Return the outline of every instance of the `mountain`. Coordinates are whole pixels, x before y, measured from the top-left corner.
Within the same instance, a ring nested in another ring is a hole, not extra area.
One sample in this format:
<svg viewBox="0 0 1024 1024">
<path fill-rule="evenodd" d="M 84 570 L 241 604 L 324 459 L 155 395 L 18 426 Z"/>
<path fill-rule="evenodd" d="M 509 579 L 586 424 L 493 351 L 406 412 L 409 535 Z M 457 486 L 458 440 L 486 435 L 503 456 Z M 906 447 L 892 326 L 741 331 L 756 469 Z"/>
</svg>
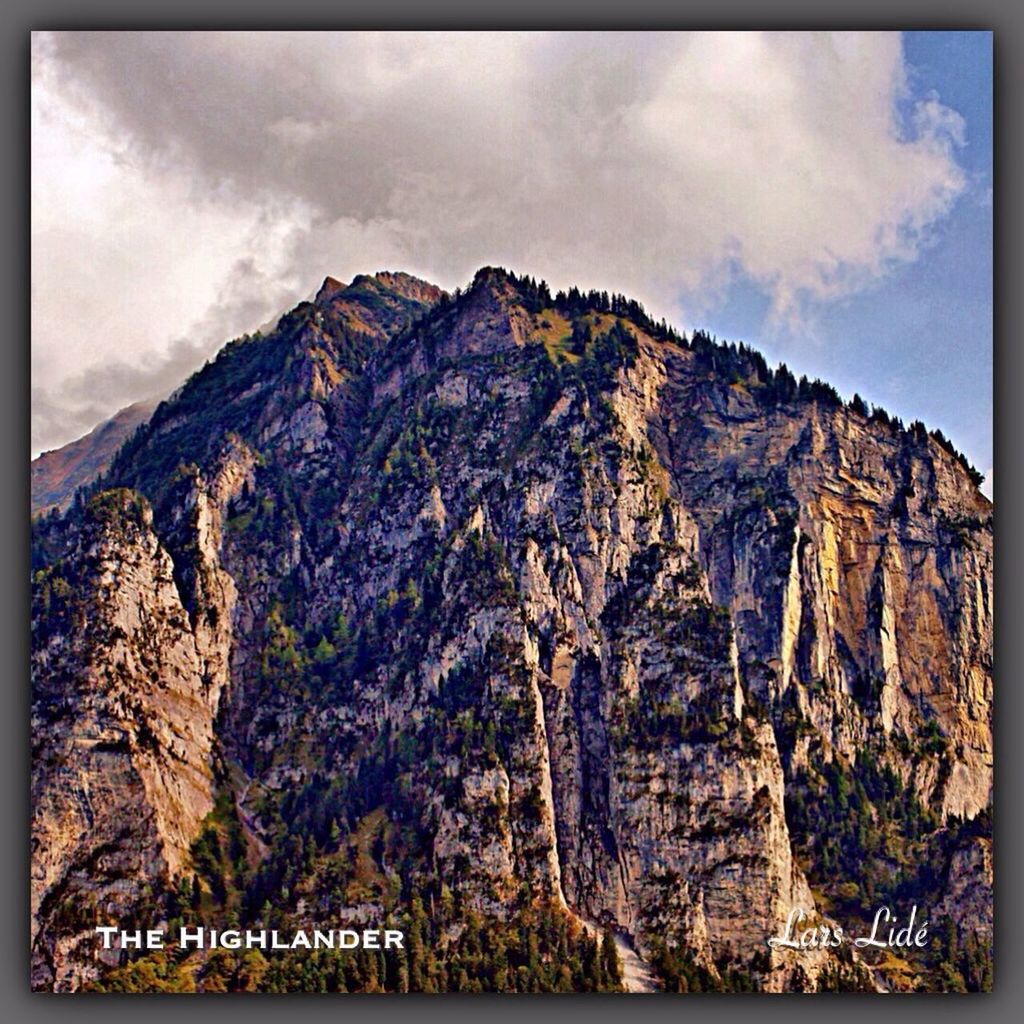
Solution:
<svg viewBox="0 0 1024 1024">
<path fill-rule="evenodd" d="M 60 990 L 408 990 L 983 989 L 991 986 L 992 510 L 973 471 L 943 437 L 766 364 L 753 349 L 678 334 L 620 295 L 549 292 L 545 284 L 487 267 L 454 296 L 401 273 L 330 280 L 267 335 L 233 342 L 155 411 L 70 512 L 38 520 L 33 530 L 33 987 Z M 274 927 L 401 926 L 408 948 L 386 954 L 96 952 L 95 924 L 127 921 Z M 931 927 L 923 949 L 769 948 L 799 908 L 810 925 L 867 934 L 876 908 L 889 905 L 902 921 L 915 903 Z"/>
<path fill-rule="evenodd" d="M 156 402 L 138 402 L 124 408 L 82 437 L 60 448 L 42 453 L 31 464 L 31 510 L 33 515 L 46 512 L 54 508 L 62 510 L 66 508 L 78 488 L 93 481 L 106 470 L 111 459 L 129 435 L 151 415 L 156 406 Z"/>
</svg>

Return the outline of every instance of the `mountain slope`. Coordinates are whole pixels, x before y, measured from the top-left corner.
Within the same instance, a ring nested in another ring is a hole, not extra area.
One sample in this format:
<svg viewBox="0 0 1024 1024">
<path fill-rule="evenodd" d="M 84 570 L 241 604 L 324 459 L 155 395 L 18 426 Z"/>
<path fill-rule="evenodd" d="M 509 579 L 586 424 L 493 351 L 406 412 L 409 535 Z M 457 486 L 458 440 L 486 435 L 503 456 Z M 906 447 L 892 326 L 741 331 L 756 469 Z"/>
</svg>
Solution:
<svg viewBox="0 0 1024 1024">
<path fill-rule="evenodd" d="M 341 988 L 615 988 L 617 935 L 672 989 L 861 987 L 875 982 L 848 954 L 770 950 L 765 943 L 797 906 L 854 925 L 878 902 L 943 901 L 952 931 L 885 983 L 985 984 L 986 946 L 954 894 L 985 892 L 991 770 L 991 507 L 945 440 L 842 404 L 828 387 L 769 370 L 756 352 L 678 336 L 619 296 L 548 293 L 545 286 L 488 268 L 454 298 L 399 274 L 331 281 L 266 337 L 233 344 L 162 406 L 116 458 L 85 509 L 36 528 L 34 555 L 35 830 L 48 866 L 35 883 L 34 983 L 39 987 L 138 983 L 128 964 L 111 972 L 92 960 L 82 907 L 106 917 L 136 903 L 169 920 L 402 921 L 424 944 L 371 981 L 334 980 Z M 126 782 L 72 837 L 57 827 L 86 798 L 99 758 Z M 142 798 L 161 857 L 142 865 L 127 858 L 138 837 L 109 838 Z M 137 567 L 164 603 L 108 590 L 121 562 Z M 113 641 L 75 644 L 74 622 L 117 623 Z M 139 725 L 176 720 L 187 703 L 191 736 Z M 211 774 L 189 801 L 174 796 L 202 764 Z M 211 969 L 186 958 L 174 968 L 203 987 Z M 146 787 L 146 764 L 173 761 L 159 787 Z M 285 957 L 267 976 L 288 988 L 292 964 Z M 116 676 L 134 696 L 132 707 L 102 681 Z"/>
<path fill-rule="evenodd" d="M 60 448 L 40 454 L 31 464 L 31 510 L 33 515 L 55 508 L 62 510 L 68 506 L 76 490 L 100 476 L 107 468 L 111 459 L 131 433 L 147 419 L 156 407 L 156 402 L 139 402 L 126 407 L 82 437 Z"/>
</svg>

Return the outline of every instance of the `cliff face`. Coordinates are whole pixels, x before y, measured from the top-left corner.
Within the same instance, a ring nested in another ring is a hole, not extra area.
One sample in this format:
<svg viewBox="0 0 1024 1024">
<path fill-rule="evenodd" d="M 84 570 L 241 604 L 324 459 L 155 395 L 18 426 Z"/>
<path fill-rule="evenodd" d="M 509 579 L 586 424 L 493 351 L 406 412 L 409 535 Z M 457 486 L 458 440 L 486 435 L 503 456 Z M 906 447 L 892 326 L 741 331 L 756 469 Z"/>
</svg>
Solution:
<svg viewBox="0 0 1024 1024">
<path fill-rule="evenodd" d="M 211 760 L 217 687 L 205 671 L 203 646 L 182 604 L 170 556 L 153 531 L 150 510 L 132 493 L 113 489 L 92 500 L 69 536 L 67 555 L 37 576 L 34 606 L 32 933 L 34 981 L 68 988 L 80 982 L 94 947 L 98 912 L 130 916 L 145 886 L 186 868 L 191 843 L 213 805 Z"/>
<path fill-rule="evenodd" d="M 118 919 L 194 867 L 188 851 L 217 795 L 226 793 L 252 868 L 244 903 L 302 920 L 380 919 L 430 892 L 439 945 L 458 943 L 466 913 L 506 920 L 533 901 L 548 901 L 580 929 L 610 928 L 671 986 L 680 978 L 781 989 L 887 981 L 829 952 L 768 952 L 791 909 L 857 918 L 892 875 L 962 924 L 961 903 L 984 904 L 991 874 L 985 836 L 955 838 L 991 801 L 992 509 L 941 440 L 841 405 L 826 391 L 769 374 L 753 354 L 666 333 L 625 300 L 561 296 L 492 270 L 454 300 L 404 274 L 328 282 L 265 339 L 233 346 L 174 396 L 119 455 L 90 505 L 38 529 L 34 599 L 35 984 L 70 988 L 103 972 L 87 951 L 82 913 Z M 927 852 L 939 867 L 927 886 L 899 858 L 901 841 Z M 821 831 L 830 815 L 853 834 L 837 854 Z M 312 843 L 297 874 L 289 835 Z M 354 875 L 336 863 L 356 850 Z"/>
<path fill-rule="evenodd" d="M 665 390 L 666 452 L 678 479 L 705 499 L 692 504 L 700 526 L 714 600 L 730 609 L 748 678 L 759 676 L 751 691 L 772 706 L 789 698 L 814 727 L 793 753 L 797 765 L 819 737 L 848 759 L 876 739 L 884 744 L 901 735 L 911 737 L 934 721 L 946 747 L 938 764 L 926 759 L 906 768 L 905 781 L 944 816 L 973 817 L 989 803 L 992 779 L 991 700 L 992 559 L 989 504 L 934 438 L 909 444 L 842 408 L 797 418 L 776 413 L 765 418 L 746 389 L 732 387 L 717 396 L 686 379 Z"/>
</svg>

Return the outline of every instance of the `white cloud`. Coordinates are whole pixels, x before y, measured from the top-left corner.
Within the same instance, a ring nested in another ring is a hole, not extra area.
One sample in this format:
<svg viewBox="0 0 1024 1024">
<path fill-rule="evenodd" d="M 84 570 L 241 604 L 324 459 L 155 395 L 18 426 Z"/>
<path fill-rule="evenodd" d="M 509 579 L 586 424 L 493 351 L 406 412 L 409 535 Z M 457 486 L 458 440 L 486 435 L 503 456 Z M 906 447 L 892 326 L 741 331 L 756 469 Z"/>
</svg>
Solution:
<svg viewBox="0 0 1024 1024">
<path fill-rule="evenodd" d="M 306 293 L 326 272 L 345 277 L 386 266 L 417 272 L 451 288 L 484 263 L 501 263 L 552 281 L 625 291 L 680 322 L 701 315 L 741 271 L 769 292 L 773 316 L 798 320 L 809 305 L 841 298 L 877 279 L 896 261 L 912 260 L 967 183 L 954 155 L 964 136 L 963 120 L 930 95 L 913 105 L 904 135 L 896 106 L 909 102 L 900 38 L 893 34 L 211 34 L 35 35 L 33 73 L 33 383 L 44 395 L 33 444 L 55 444 L 81 431 L 83 417 L 136 399 L 132 375 L 83 402 L 81 376 L 116 359 L 150 367 L 157 380 L 181 334 L 208 348 Z"/>
</svg>

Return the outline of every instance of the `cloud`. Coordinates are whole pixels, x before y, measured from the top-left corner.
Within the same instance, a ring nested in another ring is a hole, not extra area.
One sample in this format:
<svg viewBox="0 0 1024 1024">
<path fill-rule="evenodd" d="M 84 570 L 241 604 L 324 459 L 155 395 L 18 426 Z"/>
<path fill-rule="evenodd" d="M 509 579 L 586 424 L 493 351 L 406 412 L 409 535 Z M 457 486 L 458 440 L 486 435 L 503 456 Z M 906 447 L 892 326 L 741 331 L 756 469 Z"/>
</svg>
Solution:
<svg viewBox="0 0 1024 1024">
<path fill-rule="evenodd" d="M 385 266 L 410 270 L 452 288 L 486 263 L 504 264 L 552 282 L 625 291 L 683 325 L 714 305 L 738 274 L 767 292 L 775 321 L 799 322 L 809 308 L 852 294 L 916 255 L 968 183 L 955 157 L 966 131 L 961 117 L 933 96 L 912 97 L 898 34 L 518 34 L 58 33 L 33 36 L 33 382 L 55 406 L 76 411 L 62 432 L 59 418 L 41 415 L 34 445 L 67 440 L 88 408 L 115 408 L 139 397 L 130 388 L 179 370 L 183 328 L 198 358 L 232 334 L 251 328 L 309 291 L 327 272 L 343 278 Z"/>
</svg>

